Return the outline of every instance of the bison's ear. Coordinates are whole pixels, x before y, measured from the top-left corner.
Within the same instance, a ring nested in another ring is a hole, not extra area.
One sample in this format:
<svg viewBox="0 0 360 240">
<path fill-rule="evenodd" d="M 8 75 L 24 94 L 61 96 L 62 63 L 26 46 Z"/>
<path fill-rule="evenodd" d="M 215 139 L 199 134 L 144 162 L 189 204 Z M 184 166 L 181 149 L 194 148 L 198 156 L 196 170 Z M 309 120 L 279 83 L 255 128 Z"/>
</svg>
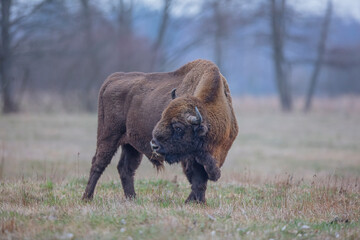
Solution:
<svg viewBox="0 0 360 240">
<path fill-rule="evenodd" d="M 174 88 L 171 92 L 172 99 L 175 99 L 176 97 L 176 88 Z"/>
<path fill-rule="evenodd" d="M 203 124 L 195 125 L 193 126 L 194 130 L 194 131 L 198 137 L 199 136 L 202 137 L 206 135 L 208 131 L 208 127 L 205 124 L 201 123 Z"/>
</svg>

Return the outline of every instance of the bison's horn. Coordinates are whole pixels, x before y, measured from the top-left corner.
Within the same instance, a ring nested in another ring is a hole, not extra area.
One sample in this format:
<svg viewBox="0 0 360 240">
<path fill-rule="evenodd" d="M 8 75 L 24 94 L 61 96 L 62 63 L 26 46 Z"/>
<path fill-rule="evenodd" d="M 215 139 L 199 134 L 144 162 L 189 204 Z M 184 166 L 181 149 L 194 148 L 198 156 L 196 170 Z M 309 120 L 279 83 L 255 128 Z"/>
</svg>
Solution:
<svg viewBox="0 0 360 240">
<path fill-rule="evenodd" d="M 189 122 L 194 125 L 199 125 L 202 121 L 203 120 L 202 116 L 199 111 L 197 107 L 195 107 L 196 116 L 189 116 L 188 119 Z"/>
<path fill-rule="evenodd" d="M 200 124 L 203 120 L 202 116 L 199 111 L 197 107 L 195 107 L 196 115 L 196 116 L 199 121 Z"/>
<path fill-rule="evenodd" d="M 176 97 L 176 88 L 175 88 L 173 89 L 172 89 L 171 93 L 172 99 L 175 99 Z"/>
</svg>

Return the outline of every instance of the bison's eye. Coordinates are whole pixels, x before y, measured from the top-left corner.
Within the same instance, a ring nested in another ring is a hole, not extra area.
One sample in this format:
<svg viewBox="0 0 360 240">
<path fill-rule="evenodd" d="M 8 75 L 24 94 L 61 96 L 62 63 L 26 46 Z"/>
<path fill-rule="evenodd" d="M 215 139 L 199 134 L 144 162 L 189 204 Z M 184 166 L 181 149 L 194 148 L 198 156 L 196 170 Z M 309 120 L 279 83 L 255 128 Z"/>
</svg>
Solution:
<svg viewBox="0 0 360 240">
<path fill-rule="evenodd" d="M 179 127 L 176 127 L 174 128 L 177 133 L 182 133 L 183 131 L 183 129 Z"/>
<path fill-rule="evenodd" d="M 184 132 L 184 128 L 183 124 L 179 123 L 175 123 L 173 124 L 173 128 L 175 132 L 175 133 L 180 134 L 182 134 Z"/>
</svg>

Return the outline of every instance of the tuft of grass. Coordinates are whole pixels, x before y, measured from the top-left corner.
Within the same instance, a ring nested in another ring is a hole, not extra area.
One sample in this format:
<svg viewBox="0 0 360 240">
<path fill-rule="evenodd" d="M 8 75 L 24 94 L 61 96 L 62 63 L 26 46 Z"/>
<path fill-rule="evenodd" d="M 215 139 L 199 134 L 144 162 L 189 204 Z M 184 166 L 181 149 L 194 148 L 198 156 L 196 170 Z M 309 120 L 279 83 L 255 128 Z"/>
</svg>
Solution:
<svg viewBox="0 0 360 240">
<path fill-rule="evenodd" d="M 54 187 L 54 184 L 51 180 L 47 180 L 45 183 L 40 185 L 41 188 L 48 191 L 52 191 Z"/>
</svg>

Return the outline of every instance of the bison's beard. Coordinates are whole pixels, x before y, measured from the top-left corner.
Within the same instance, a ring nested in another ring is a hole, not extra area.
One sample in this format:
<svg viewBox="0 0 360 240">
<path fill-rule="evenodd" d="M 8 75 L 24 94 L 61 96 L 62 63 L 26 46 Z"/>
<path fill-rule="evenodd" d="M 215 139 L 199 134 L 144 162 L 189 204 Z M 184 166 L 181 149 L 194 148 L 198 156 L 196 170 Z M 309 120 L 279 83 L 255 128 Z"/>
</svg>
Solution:
<svg viewBox="0 0 360 240">
<path fill-rule="evenodd" d="M 156 151 L 153 151 L 152 154 L 151 158 L 154 159 L 164 159 L 167 163 L 171 164 L 180 162 L 183 158 L 184 160 L 184 155 L 182 154 L 164 153 L 160 153 Z"/>
<path fill-rule="evenodd" d="M 187 155 L 181 154 L 166 154 L 165 157 L 165 161 L 170 164 L 178 163 L 179 162 L 187 158 Z"/>
</svg>

